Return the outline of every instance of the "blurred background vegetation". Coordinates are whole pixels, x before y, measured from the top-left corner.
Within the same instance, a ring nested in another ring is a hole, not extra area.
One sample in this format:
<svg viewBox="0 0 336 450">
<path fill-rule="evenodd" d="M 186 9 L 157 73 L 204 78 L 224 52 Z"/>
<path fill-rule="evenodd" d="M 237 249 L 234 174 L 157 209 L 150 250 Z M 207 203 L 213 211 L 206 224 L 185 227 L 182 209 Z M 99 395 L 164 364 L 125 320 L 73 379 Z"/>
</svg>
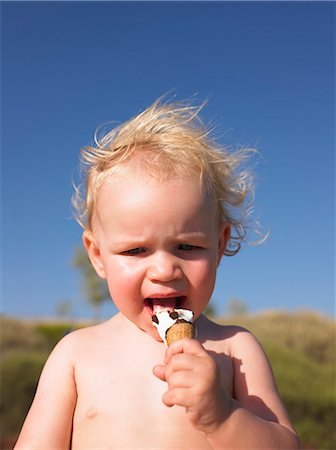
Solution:
<svg viewBox="0 0 336 450">
<path fill-rule="evenodd" d="M 216 317 L 215 320 L 220 323 L 241 325 L 252 331 L 261 342 L 271 361 L 282 397 L 289 411 L 304 448 L 309 449 L 336 449 L 336 432 L 335 337 L 335 322 L 314 312 L 299 312 L 295 313 L 271 312 L 255 315 L 249 315 L 242 302 L 233 299 L 229 309 L 230 314 L 223 318 Z M 88 323 L 74 324 L 67 321 L 21 321 L 0 316 L 1 334 L 1 392 L 0 399 L 1 441 L 0 448 L 4 450 L 12 448 L 32 400 L 43 364 L 54 345 L 67 333 L 72 329 L 88 325 Z M 208 315 L 215 314 L 209 308 Z"/>
</svg>

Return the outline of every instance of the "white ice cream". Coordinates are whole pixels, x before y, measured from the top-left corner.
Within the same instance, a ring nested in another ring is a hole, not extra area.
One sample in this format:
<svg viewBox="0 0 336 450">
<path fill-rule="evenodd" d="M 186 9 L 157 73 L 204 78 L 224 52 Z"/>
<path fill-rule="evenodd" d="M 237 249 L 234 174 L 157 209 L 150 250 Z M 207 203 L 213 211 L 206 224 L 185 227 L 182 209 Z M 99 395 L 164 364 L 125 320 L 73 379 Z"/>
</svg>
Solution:
<svg viewBox="0 0 336 450">
<path fill-rule="evenodd" d="M 160 336 L 167 346 L 166 336 L 167 330 L 173 326 L 177 321 L 182 319 L 188 322 L 193 323 L 193 313 L 191 310 L 183 309 L 174 309 L 170 311 L 168 310 L 162 310 L 156 311 L 152 319 L 153 324 L 158 330 Z M 173 313 L 177 313 L 177 315 Z"/>
</svg>

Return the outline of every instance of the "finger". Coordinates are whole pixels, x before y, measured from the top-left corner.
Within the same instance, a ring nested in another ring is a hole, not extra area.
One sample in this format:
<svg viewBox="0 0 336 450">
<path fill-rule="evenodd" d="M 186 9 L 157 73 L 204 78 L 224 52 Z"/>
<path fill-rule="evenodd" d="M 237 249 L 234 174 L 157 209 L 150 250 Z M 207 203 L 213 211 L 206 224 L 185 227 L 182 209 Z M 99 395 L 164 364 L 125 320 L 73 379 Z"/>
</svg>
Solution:
<svg viewBox="0 0 336 450">
<path fill-rule="evenodd" d="M 163 394 L 162 399 L 163 402 L 166 406 L 171 407 L 175 405 L 182 406 L 186 408 L 190 407 L 191 403 L 192 405 L 191 398 L 192 396 L 189 388 L 173 388 L 175 389 L 170 389 L 166 392 Z"/>
<path fill-rule="evenodd" d="M 202 345 L 197 340 L 188 338 L 184 338 L 174 342 L 167 348 L 164 362 L 167 364 L 172 357 L 174 355 L 182 353 L 192 354 L 198 356 L 204 355 L 206 352 Z"/>
<path fill-rule="evenodd" d="M 166 381 L 166 366 L 164 365 L 157 365 L 153 367 L 153 374 L 158 378 L 163 381 Z"/>
<path fill-rule="evenodd" d="M 166 374 L 166 380 L 168 384 L 169 389 L 182 388 L 188 388 L 192 387 L 195 379 L 195 375 L 193 374 L 188 370 L 189 371 L 177 371 L 170 374 L 167 376 Z"/>
<path fill-rule="evenodd" d="M 181 354 L 176 354 L 170 357 L 168 364 L 165 366 L 166 370 L 165 375 L 167 381 L 171 375 L 175 372 L 182 371 L 189 371 L 190 373 L 196 369 L 199 362 L 199 358 L 189 354 L 183 353 L 179 353 Z"/>
</svg>

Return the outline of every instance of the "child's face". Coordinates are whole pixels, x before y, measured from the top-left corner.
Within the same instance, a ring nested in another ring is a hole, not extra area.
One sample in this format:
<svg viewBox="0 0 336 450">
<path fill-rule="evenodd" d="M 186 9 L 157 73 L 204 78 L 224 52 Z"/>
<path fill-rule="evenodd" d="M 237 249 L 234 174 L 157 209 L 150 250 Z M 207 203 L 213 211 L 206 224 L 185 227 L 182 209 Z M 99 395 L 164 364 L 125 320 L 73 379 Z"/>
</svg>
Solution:
<svg viewBox="0 0 336 450">
<path fill-rule="evenodd" d="M 128 163 L 120 174 L 106 180 L 99 191 L 94 216 L 94 234 L 84 232 L 84 242 L 97 272 L 101 277 L 106 278 L 111 296 L 121 313 L 141 329 L 157 339 L 161 340 L 151 321 L 153 303 L 173 307 L 180 307 L 193 310 L 196 319 L 205 308 L 211 296 L 214 286 L 217 267 L 226 245 L 228 227 L 219 227 L 215 202 L 203 193 L 199 181 L 190 178 L 161 181 L 148 175 L 144 171 L 132 169 L 132 163 Z"/>
</svg>

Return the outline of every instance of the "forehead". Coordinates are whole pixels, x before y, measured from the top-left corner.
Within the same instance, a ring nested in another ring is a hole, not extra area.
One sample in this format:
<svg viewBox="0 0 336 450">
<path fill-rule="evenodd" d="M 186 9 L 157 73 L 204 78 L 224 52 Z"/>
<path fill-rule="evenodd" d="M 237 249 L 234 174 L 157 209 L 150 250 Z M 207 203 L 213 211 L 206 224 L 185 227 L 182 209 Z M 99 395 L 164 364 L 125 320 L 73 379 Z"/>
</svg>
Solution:
<svg viewBox="0 0 336 450">
<path fill-rule="evenodd" d="M 189 176 L 185 178 L 175 176 L 168 179 L 160 177 L 154 173 L 147 173 L 142 167 L 127 164 L 106 178 L 100 188 L 97 196 L 96 209 L 96 216 L 99 221 L 106 223 L 112 220 L 122 220 L 121 216 L 127 217 L 127 221 L 135 221 L 139 218 L 151 221 L 154 214 L 157 221 L 161 216 L 163 221 L 175 222 L 176 217 L 185 222 L 195 220 L 203 220 L 213 216 L 216 211 L 216 204 L 214 196 L 205 192 L 200 179 L 195 176 Z"/>
</svg>

